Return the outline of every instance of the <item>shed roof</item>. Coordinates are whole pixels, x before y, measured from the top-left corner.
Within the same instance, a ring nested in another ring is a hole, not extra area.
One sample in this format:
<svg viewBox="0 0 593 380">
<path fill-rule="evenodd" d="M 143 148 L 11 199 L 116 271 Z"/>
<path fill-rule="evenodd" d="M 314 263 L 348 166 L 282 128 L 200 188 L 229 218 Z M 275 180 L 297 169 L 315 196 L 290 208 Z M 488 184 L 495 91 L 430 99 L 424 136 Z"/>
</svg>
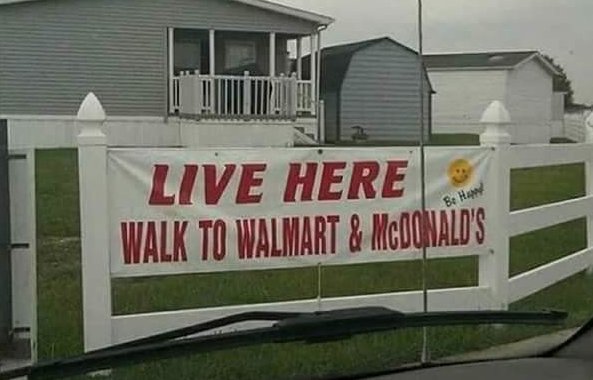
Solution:
<svg viewBox="0 0 593 380">
<path fill-rule="evenodd" d="M 328 92 L 339 91 L 350 65 L 351 60 L 355 53 L 381 42 L 387 41 L 397 47 L 409 51 L 411 54 L 418 55 L 416 51 L 396 41 L 389 37 L 381 37 L 373 39 L 366 40 L 323 48 L 321 54 L 321 92 Z M 303 57 L 303 75 L 310 78 L 310 55 Z M 430 86 L 429 90 L 432 92 L 432 86 L 428 77 L 425 72 L 426 79 Z"/>
<path fill-rule="evenodd" d="M 551 75 L 558 75 L 557 71 L 546 58 L 545 58 L 537 51 L 529 50 L 527 51 L 513 51 L 491 52 L 467 53 L 435 54 L 429 54 L 424 56 L 425 64 L 428 70 L 463 70 L 468 69 L 481 70 L 494 70 L 492 69 L 507 70 L 513 69 L 524 63 L 533 59 L 537 60 Z"/>
<path fill-rule="evenodd" d="M 335 21 L 333 18 L 323 15 L 280 4 L 265 0 L 229 0 L 274 12 L 279 13 L 317 23 L 321 25 L 329 25 Z M 38 1 L 42 0 L 0 0 L 0 5 Z"/>
</svg>

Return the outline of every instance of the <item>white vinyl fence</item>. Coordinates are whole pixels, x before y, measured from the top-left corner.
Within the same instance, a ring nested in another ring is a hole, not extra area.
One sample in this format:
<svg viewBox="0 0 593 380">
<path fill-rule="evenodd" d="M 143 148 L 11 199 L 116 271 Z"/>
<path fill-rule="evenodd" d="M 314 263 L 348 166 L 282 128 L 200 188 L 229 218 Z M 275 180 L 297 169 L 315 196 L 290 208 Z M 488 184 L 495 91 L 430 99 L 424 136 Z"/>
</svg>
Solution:
<svg viewBox="0 0 593 380">
<path fill-rule="evenodd" d="M 505 224 L 508 228 L 507 236 L 512 237 L 584 217 L 587 217 L 587 248 L 564 257 L 558 260 L 520 274 L 509 279 L 508 302 L 514 302 L 526 297 L 586 269 L 590 272 L 593 267 L 593 146 L 591 138 L 591 131 L 589 129 L 587 143 L 580 144 L 556 145 L 514 146 L 510 148 L 506 170 L 578 163 L 585 163 L 586 169 L 586 193 L 583 197 L 516 211 L 509 213 Z"/>
<path fill-rule="evenodd" d="M 578 142 L 585 142 L 587 133 L 587 121 L 583 115 L 578 115 L 568 114 L 564 116 L 564 137 L 573 141 Z"/>
<path fill-rule="evenodd" d="M 593 144 L 590 139 L 584 144 L 556 145 L 510 146 L 510 135 L 506 131 L 510 121 L 509 114 L 500 102 L 493 102 L 484 113 L 482 121 L 486 128 L 481 137 L 481 145 L 492 150 L 492 159 L 484 185 L 489 190 L 486 196 L 486 235 L 490 243 L 489 249 L 483 249 L 470 254 L 479 257 L 479 281 L 475 286 L 445 289 L 430 289 L 428 297 L 430 310 L 505 310 L 510 304 L 593 266 Z M 85 351 L 93 350 L 156 333 L 242 312 L 253 311 L 311 311 L 364 306 L 382 306 L 409 312 L 422 310 L 423 299 L 421 290 L 380 294 L 299 300 L 295 301 L 218 307 L 125 315 L 113 315 L 111 296 L 111 273 L 109 249 L 109 229 L 107 157 L 108 153 L 107 138 L 100 130 L 105 117 L 101 105 L 93 95 L 89 94 L 81 106 L 77 119 L 83 132 L 78 136 L 81 216 L 82 252 L 82 271 Z M 564 164 L 586 162 L 587 194 L 582 198 L 516 211 L 510 212 L 510 169 Z M 509 239 L 513 236 L 581 217 L 587 217 L 588 248 L 509 279 Z M 418 259 L 409 255 L 408 260 Z"/>
<path fill-rule="evenodd" d="M 10 249 L 12 266 L 12 303 L 13 340 L 28 343 L 31 362 L 37 361 L 37 307 L 36 236 L 35 175 L 35 153 L 33 149 L 10 149 L 9 154 L 9 183 L 11 234 L 11 245 Z"/>
</svg>

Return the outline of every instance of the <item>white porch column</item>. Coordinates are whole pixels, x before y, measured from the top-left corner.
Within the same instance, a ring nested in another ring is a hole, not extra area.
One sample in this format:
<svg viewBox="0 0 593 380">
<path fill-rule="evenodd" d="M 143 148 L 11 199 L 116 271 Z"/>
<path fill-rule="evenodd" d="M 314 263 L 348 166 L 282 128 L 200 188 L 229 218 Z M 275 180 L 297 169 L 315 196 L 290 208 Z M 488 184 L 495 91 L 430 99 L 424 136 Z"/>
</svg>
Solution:
<svg viewBox="0 0 593 380">
<path fill-rule="evenodd" d="M 209 33 L 209 73 L 211 77 L 210 79 L 209 94 L 210 113 L 214 113 L 217 108 L 215 104 L 215 82 L 214 78 L 215 72 L 215 62 L 216 64 L 215 55 L 215 30 L 210 28 Z"/>
<path fill-rule="evenodd" d="M 215 30 L 210 28 L 209 33 L 209 74 L 213 76 L 214 74 L 215 76 Z"/>
<path fill-rule="evenodd" d="M 175 95 L 174 90 L 175 92 L 173 80 L 174 74 L 174 28 L 167 28 L 167 35 L 168 47 L 167 45 L 168 53 L 168 59 L 167 63 L 168 67 L 168 74 L 169 108 L 168 112 L 170 113 L 174 112 L 175 105 L 174 103 Z"/>
<path fill-rule="evenodd" d="M 276 75 L 276 33 L 272 31 L 269 35 L 269 76 L 271 77 L 275 77 Z"/>
<path fill-rule="evenodd" d="M 319 106 L 320 108 L 320 79 L 321 73 L 320 75 L 321 69 L 321 32 L 319 31 L 316 36 L 317 43 L 316 56 L 316 61 L 315 84 L 315 90 L 314 94 L 315 98 L 315 111 L 318 116 L 320 112 Z M 318 131 L 320 134 L 320 126 Z"/>
<path fill-rule="evenodd" d="M 296 70 L 297 72 L 297 79 L 300 80 L 302 79 L 302 38 L 298 37 L 296 41 L 297 66 Z"/>
<path fill-rule="evenodd" d="M 316 97 L 316 75 L 317 73 L 316 68 L 316 64 L 317 60 L 316 57 L 316 53 L 315 34 L 310 34 L 310 70 L 311 92 L 311 97 L 313 102 L 315 103 Z M 316 108 L 318 107 L 314 103 L 311 108 L 313 113 L 316 113 Z"/>
</svg>

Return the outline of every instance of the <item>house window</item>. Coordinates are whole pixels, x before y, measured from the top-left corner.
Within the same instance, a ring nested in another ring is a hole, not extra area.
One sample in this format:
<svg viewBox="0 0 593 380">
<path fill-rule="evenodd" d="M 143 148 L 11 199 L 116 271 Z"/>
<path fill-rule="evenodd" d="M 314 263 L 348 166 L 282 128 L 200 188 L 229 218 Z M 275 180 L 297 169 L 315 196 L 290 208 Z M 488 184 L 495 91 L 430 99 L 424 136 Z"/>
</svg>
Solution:
<svg viewBox="0 0 593 380">
<path fill-rule="evenodd" d="M 227 69 L 245 66 L 256 63 L 256 48 L 255 41 L 227 41 L 225 44 L 225 69 Z"/>
<path fill-rule="evenodd" d="M 204 72 L 208 69 L 203 65 L 204 59 L 208 60 L 208 53 L 207 32 L 201 30 L 185 29 L 176 29 L 174 31 L 174 47 L 173 51 L 174 59 L 174 74 L 179 76 L 179 72 L 183 70 L 199 70 Z"/>
<path fill-rule="evenodd" d="M 195 42 L 175 42 L 174 55 L 175 68 L 175 72 L 177 73 L 182 70 L 193 70 L 200 69 L 201 57 L 201 45 L 199 41 Z"/>
</svg>

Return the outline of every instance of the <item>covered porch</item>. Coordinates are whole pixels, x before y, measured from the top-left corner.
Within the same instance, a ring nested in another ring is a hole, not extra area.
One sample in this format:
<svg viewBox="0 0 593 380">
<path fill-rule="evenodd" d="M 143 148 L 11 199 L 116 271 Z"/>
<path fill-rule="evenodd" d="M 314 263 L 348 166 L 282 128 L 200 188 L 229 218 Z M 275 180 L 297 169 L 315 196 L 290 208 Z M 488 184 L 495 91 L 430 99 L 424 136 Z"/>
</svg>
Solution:
<svg viewBox="0 0 593 380">
<path fill-rule="evenodd" d="M 302 59 L 304 47 L 314 53 L 319 51 L 319 33 L 308 35 L 300 35 L 276 33 L 222 31 L 197 29 L 168 28 L 168 82 L 169 114 L 198 119 L 206 118 L 217 119 L 292 119 L 298 117 L 316 117 L 318 103 L 317 80 L 318 76 L 317 59 L 311 60 L 309 69 L 314 74 L 310 80 L 302 80 L 303 65 Z"/>
</svg>

